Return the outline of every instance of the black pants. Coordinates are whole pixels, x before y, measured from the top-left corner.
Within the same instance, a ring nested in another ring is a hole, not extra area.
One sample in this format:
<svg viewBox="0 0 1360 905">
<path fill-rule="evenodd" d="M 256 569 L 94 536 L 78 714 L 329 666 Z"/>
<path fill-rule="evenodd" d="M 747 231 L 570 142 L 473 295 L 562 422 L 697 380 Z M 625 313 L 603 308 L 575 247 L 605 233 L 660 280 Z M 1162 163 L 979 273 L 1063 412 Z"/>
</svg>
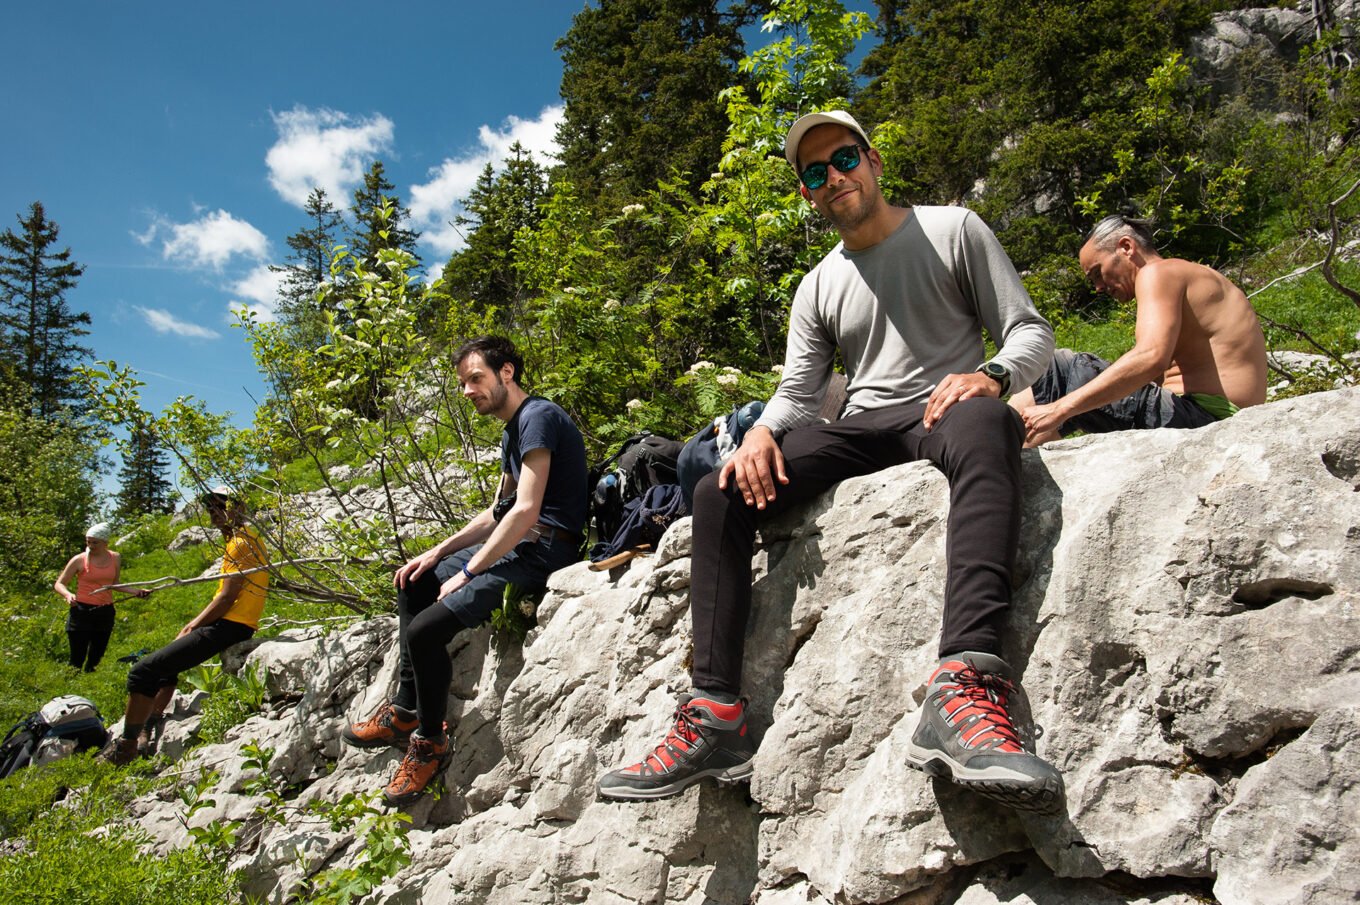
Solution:
<svg viewBox="0 0 1360 905">
<path fill-rule="evenodd" d="M 127 691 L 153 697 L 162 689 L 176 685 L 179 673 L 205 662 L 233 645 L 249 639 L 256 631 L 248 625 L 225 619 L 200 627 L 143 658 L 131 668 L 127 681 Z"/>
<path fill-rule="evenodd" d="M 69 665 L 91 672 L 97 667 L 107 648 L 115 623 L 115 609 L 113 605 L 94 605 L 75 603 L 70 606 L 66 627 L 70 651 Z"/>
<path fill-rule="evenodd" d="M 745 632 L 751 605 L 751 564 L 756 530 L 761 519 L 812 499 L 845 478 L 872 473 L 905 462 L 927 459 L 947 476 L 950 488 L 950 510 L 947 529 L 944 622 L 939 654 L 943 657 L 967 650 L 994 653 L 1000 652 L 1000 625 L 1010 604 L 1012 571 L 1019 538 L 1020 496 L 1020 452 L 1024 431 L 1019 416 L 998 399 L 976 397 L 952 406 L 928 434 L 921 425 L 924 403 L 860 412 L 830 424 L 818 424 L 790 431 L 780 442 L 789 484 L 776 486 L 776 498 L 763 512 L 745 503 L 733 480 L 725 492 L 718 488 L 716 472 L 705 477 L 696 488 L 690 601 L 694 633 L 693 682 L 696 688 L 740 694 Z"/>
</svg>

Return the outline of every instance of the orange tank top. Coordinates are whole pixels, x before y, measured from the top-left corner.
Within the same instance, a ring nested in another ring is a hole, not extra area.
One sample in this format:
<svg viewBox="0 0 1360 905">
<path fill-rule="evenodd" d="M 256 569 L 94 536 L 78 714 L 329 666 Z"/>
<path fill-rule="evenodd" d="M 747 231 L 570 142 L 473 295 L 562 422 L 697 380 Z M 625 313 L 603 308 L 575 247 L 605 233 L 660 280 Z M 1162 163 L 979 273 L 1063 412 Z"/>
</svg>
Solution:
<svg viewBox="0 0 1360 905">
<path fill-rule="evenodd" d="M 113 601 L 112 592 L 107 591 L 96 592 L 96 589 L 117 582 L 119 570 L 117 557 L 110 553 L 108 564 L 102 566 L 92 565 L 88 551 L 82 557 L 82 566 L 78 573 L 76 596 L 77 602 L 96 606 L 111 605 Z"/>
</svg>

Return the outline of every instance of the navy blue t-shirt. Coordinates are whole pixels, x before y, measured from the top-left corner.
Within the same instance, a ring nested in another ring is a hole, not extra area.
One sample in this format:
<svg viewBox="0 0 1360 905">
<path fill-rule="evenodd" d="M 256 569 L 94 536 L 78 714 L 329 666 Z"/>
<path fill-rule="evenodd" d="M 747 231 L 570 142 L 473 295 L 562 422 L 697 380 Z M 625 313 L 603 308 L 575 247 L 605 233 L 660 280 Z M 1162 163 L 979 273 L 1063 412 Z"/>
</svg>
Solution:
<svg viewBox="0 0 1360 905">
<path fill-rule="evenodd" d="M 552 455 L 539 521 L 578 534 L 583 532 L 587 515 L 587 460 L 582 436 L 568 414 L 559 405 L 540 397 L 529 397 L 506 425 L 502 439 L 502 469 L 519 482 L 525 454 L 536 449 L 547 449 Z"/>
</svg>

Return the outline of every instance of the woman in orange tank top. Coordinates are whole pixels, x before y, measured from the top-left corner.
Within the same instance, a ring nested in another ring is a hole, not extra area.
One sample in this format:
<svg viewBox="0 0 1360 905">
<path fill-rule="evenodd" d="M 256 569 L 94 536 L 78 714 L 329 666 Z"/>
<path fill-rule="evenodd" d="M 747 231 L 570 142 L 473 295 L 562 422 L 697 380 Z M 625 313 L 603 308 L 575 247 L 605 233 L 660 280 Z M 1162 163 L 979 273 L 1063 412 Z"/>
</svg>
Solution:
<svg viewBox="0 0 1360 905">
<path fill-rule="evenodd" d="M 121 564 L 121 555 L 109 548 L 111 527 L 107 522 L 90 526 L 86 533 L 87 550 L 71 558 L 53 585 L 55 591 L 68 603 L 69 609 L 66 630 L 70 647 L 70 665 L 91 673 L 101 660 L 107 647 L 114 626 L 115 610 L 112 594 L 105 586 L 118 583 Z M 147 597 L 149 590 L 132 592 L 137 597 Z M 70 587 L 72 579 L 76 579 L 76 588 L 73 592 Z"/>
</svg>

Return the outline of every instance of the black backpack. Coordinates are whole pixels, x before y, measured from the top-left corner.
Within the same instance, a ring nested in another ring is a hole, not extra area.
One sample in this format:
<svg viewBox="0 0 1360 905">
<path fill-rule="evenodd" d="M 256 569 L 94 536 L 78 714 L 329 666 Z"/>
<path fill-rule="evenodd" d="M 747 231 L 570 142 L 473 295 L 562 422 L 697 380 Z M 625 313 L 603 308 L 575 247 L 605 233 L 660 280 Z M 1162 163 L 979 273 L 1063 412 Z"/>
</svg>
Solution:
<svg viewBox="0 0 1360 905">
<path fill-rule="evenodd" d="M 51 762 L 90 748 L 102 748 L 108 740 L 108 734 L 98 710 L 90 700 L 75 695 L 66 695 L 54 699 L 13 726 L 0 744 L 0 780 L 27 766 Z"/>
<path fill-rule="evenodd" d="M 588 475 L 588 498 L 587 545 L 592 528 L 598 541 L 607 541 L 613 538 L 623 523 L 625 503 L 639 498 L 653 486 L 678 483 L 677 461 L 684 444 L 645 431 L 631 436 L 609 457 L 592 468 Z"/>
</svg>

